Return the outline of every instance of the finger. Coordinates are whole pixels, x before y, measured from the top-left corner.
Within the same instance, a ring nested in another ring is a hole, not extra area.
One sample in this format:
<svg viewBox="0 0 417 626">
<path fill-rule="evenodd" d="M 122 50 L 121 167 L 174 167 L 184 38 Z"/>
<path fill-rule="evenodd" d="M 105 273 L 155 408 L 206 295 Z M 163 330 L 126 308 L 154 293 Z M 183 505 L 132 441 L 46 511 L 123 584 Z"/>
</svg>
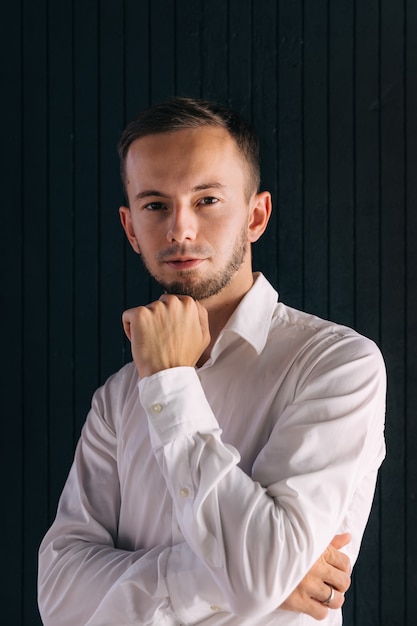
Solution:
<svg viewBox="0 0 417 626">
<path fill-rule="evenodd" d="M 193 298 L 190 296 L 178 294 L 172 294 L 164 293 L 159 297 L 158 301 L 160 301 L 166 303 L 172 302 L 178 300 L 184 302 L 189 300 L 193 302 Z"/>
<path fill-rule="evenodd" d="M 330 584 L 324 583 L 320 593 L 320 598 L 314 598 L 322 604 L 322 605 L 331 609 L 336 609 L 340 608 L 344 604 L 345 598 L 344 594 L 331 586 Z"/>
<path fill-rule="evenodd" d="M 344 553 L 330 545 L 325 551 L 324 556 L 325 561 L 330 565 L 346 573 L 350 574 L 351 570 L 351 565 L 349 557 Z"/>
<path fill-rule="evenodd" d="M 126 310 L 122 315 L 122 322 L 125 334 L 126 334 L 127 338 L 131 341 L 131 331 L 130 314 L 130 310 Z"/>
<path fill-rule="evenodd" d="M 336 590 L 344 594 L 349 588 L 351 583 L 350 572 L 349 574 L 350 567 L 350 563 L 344 563 L 340 564 L 340 561 L 337 565 L 333 565 L 327 564 L 328 569 L 323 576 L 323 581 L 327 584 L 332 586 Z"/>
<path fill-rule="evenodd" d="M 348 533 L 342 533 L 344 534 L 337 535 L 332 539 L 331 545 L 338 550 L 339 550 L 347 545 L 351 540 L 351 535 Z"/>
<path fill-rule="evenodd" d="M 324 620 L 327 616 L 329 611 L 329 607 L 316 600 L 312 598 L 305 601 L 302 612 L 307 614 L 317 620 Z"/>
<path fill-rule="evenodd" d="M 326 577 L 324 583 L 332 587 L 336 591 L 342 594 L 346 593 L 350 586 L 351 580 L 349 575 L 336 569 L 332 569 Z M 323 596 L 321 594 L 320 599 L 323 600 Z"/>
<path fill-rule="evenodd" d="M 163 293 L 159 298 L 158 300 L 165 303 L 169 302 L 170 300 L 179 297 L 171 294 Z"/>
</svg>

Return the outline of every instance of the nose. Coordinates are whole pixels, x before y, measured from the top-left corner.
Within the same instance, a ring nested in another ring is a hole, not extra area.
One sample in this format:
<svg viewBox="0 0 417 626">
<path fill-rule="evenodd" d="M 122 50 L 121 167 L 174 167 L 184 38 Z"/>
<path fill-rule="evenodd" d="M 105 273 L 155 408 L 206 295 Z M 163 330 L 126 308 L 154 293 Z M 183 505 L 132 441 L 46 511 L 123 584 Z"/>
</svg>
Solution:
<svg viewBox="0 0 417 626">
<path fill-rule="evenodd" d="M 170 243 L 175 242 L 180 243 L 186 240 L 195 240 L 197 231 L 196 216 L 192 208 L 183 205 L 179 205 L 174 207 L 169 217 L 169 221 L 167 233 L 167 238 Z"/>
</svg>

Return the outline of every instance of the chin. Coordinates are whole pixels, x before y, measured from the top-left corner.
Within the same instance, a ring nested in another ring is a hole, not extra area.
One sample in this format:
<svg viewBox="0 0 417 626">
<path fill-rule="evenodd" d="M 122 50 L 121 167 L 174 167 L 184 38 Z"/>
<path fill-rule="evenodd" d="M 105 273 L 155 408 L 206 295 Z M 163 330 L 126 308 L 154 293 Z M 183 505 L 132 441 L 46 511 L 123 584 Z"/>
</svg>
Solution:
<svg viewBox="0 0 417 626">
<path fill-rule="evenodd" d="M 178 281 L 171 283 L 161 285 L 168 294 L 189 296 L 199 301 L 202 300 L 206 300 L 217 295 L 229 285 L 233 277 L 234 276 L 223 275 L 223 276 L 210 278 L 204 281 L 199 280 L 189 281 L 191 280 Z"/>
</svg>

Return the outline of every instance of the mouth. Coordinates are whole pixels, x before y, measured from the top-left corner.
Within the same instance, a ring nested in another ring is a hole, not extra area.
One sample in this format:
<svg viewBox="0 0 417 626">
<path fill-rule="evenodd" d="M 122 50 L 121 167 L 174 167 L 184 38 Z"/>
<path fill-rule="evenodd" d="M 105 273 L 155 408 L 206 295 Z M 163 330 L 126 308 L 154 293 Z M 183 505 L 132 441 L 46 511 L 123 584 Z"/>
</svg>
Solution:
<svg viewBox="0 0 417 626">
<path fill-rule="evenodd" d="M 175 258 L 169 259 L 165 261 L 168 266 L 173 269 L 177 270 L 182 270 L 193 269 L 202 263 L 205 260 L 201 258 L 194 258 L 182 257 L 180 258 Z"/>
</svg>

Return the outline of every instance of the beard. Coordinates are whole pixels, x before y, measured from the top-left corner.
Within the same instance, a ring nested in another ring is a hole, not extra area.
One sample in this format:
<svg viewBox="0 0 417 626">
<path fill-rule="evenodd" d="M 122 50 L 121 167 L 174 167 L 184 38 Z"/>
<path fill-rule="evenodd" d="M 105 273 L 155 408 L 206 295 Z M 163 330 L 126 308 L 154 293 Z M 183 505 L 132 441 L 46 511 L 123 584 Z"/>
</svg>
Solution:
<svg viewBox="0 0 417 626">
<path fill-rule="evenodd" d="M 147 270 L 164 291 L 169 294 L 190 296 L 196 300 L 203 300 L 216 295 L 222 291 L 231 281 L 241 266 L 244 260 L 248 249 L 247 234 L 247 226 L 245 225 L 241 232 L 239 237 L 236 242 L 230 257 L 225 266 L 214 275 L 201 279 L 194 276 L 195 270 L 184 270 L 179 272 L 177 281 L 167 282 L 151 271 L 145 259 L 141 256 L 143 262 Z M 194 247 L 188 247 L 185 249 L 181 246 L 176 246 L 161 254 L 161 256 L 175 256 L 176 254 L 183 255 L 195 253 L 204 255 L 207 251 Z"/>
</svg>

